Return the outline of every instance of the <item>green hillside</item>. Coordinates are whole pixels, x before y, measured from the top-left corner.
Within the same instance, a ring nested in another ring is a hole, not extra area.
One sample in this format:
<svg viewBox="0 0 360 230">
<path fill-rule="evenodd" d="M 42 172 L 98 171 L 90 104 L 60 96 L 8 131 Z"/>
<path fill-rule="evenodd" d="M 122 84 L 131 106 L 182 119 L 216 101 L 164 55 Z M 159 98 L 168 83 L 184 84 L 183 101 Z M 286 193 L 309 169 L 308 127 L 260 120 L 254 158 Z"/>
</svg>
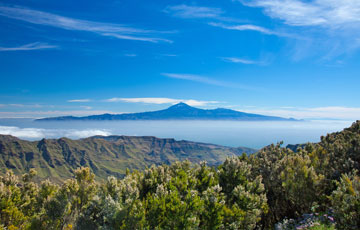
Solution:
<svg viewBox="0 0 360 230">
<path fill-rule="evenodd" d="M 233 148 L 210 144 L 199 143 L 187 141 L 177 141 L 173 139 L 162 139 L 154 137 L 144 137 L 112 136 L 106 137 L 98 136 L 77 140 L 72 140 L 67 138 L 53 139 L 45 139 L 33 142 L 21 140 L 15 137 L 11 136 L 0 135 L 0 170 L 3 175 L 7 169 L 12 169 L 14 173 L 19 175 L 34 167 L 38 171 L 39 179 L 50 178 L 56 181 L 60 181 L 72 177 L 75 169 L 81 166 L 88 167 L 94 172 L 97 178 L 105 179 L 111 175 L 119 177 L 123 177 L 127 168 L 131 170 L 138 169 L 144 169 L 150 165 L 169 164 L 175 161 L 182 161 L 187 159 L 192 162 L 197 163 L 206 159 L 209 165 L 217 165 L 223 162 L 228 156 L 239 155 L 243 153 L 251 153 L 256 152 L 252 149 L 248 148 Z"/>
</svg>

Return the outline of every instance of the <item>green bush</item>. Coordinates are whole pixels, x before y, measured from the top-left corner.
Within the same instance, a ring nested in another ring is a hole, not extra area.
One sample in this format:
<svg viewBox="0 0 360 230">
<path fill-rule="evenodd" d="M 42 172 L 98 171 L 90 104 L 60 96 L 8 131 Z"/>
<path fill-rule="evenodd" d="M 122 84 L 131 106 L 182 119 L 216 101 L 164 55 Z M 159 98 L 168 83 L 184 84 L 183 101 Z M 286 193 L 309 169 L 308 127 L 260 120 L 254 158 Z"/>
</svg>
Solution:
<svg viewBox="0 0 360 230">
<path fill-rule="evenodd" d="M 267 212 L 267 204 L 263 186 L 260 176 L 251 179 L 251 166 L 238 158 L 228 158 L 219 169 L 209 167 L 204 163 L 197 165 L 191 165 L 188 161 L 175 163 L 170 166 L 154 166 L 142 173 L 138 172 L 128 173 L 126 177 L 122 179 L 111 177 L 104 183 L 98 183 L 94 181 L 94 175 L 89 168 L 80 168 L 75 171 L 74 179 L 67 180 L 60 186 L 55 185 L 48 181 L 44 182 L 39 186 L 32 181 L 34 171 L 23 176 L 23 181 L 19 181 L 10 171 L 5 177 L 0 177 L 0 220 L 5 229 L 150 229 L 254 229 L 261 218 L 262 213 Z"/>
<path fill-rule="evenodd" d="M 331 203 L 334 210 L 334 214 L 336 222 L 336 226 L 338 229 L 351 230 L 356 229 L 360 229 L 360 178 L 355 172 L 349 175 L 347 174 L 343 174 L 339 182 L 337 182 L 337 188 L 331 195 Z"/>
</svg>

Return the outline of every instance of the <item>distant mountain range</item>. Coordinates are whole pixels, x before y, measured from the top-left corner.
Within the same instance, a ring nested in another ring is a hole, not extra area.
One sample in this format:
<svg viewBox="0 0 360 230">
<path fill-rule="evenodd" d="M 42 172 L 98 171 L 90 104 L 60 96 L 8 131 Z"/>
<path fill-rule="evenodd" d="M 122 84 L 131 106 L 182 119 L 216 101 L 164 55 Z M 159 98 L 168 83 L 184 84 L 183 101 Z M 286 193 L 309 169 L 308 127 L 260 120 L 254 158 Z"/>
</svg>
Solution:
<svg viewBox="0 0 360 230">
<path fill-rule="evenodd" d="M 26 172 L 31 168 L 36 168 L 40 179 L 48 178 L 59 182 L 72 177 L 74 170 L 81 166 L 90 167 L 98 179 L 105 179 L 111 175 L 119 177 L 124 176 L 127 168 L 131 170 L 137 169 L 142 170 L 152 165 L 167 164 L 176 161 L 188 160 L 195 163 L 206 160 L 209 165 L 217 165 L 222 163 L 228 156 L 238 156 L 244 153 L 249 154 L 253 153 L 257 150 L 243 147 L 235 148 L 211 144 L 200 143 L 188 141 L 177 141 L 173 139 L 164 139 L 148 136 L 141 137 L 129 136 L 96 136 L 78 140 L 72 140 L 67 138 L 53 139 L 43 139 L 39 141 L 26 141 L 12 136 L 4 135 L 0 135 L 0 175 L 3 175 L 7 169 L 13 170 L 17 175 L 21 175 Z"/>
<path fill-rule="evenodd" d="M 149 112 L 134 113 L 118 114 L 107 114 L 78 117 L 72 116 L 54 117 L 38 119 L 35 121 L 88 121 L 111 120 L 227 120 L 250 121 L 297 121 L 292 118 L 285 118 L 273 116 L 268 116 L 241 112 L 229 109 L 220 108 L 214 109 L 201 109 L 190 106 L 184 103 L 180 103 L 167 108 L 167 109 Z"/>
</svg>

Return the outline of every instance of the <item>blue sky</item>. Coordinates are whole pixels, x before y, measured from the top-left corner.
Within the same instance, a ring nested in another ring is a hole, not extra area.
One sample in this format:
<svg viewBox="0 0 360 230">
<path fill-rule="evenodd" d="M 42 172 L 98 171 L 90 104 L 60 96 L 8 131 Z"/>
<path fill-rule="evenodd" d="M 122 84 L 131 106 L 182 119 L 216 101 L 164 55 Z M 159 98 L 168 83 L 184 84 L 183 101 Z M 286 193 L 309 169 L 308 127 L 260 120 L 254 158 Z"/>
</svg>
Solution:
<svg viewBox="0 0 360 230">
<path fill-rule="evenodd" d="M 322 118 L 355 119 L 360 117 L 359 65 L 360 61 L 360 2 L 356 0 L 337 1 L 333 0 L 282 0 L 158 1 L 132 0 L 87 1 L 3 0 L 0 4 L 0 117 L 41 117 L 65 115 L 87 115 L 91 114 L 133 112 L 161 109 L 182 101 L 194 106 L 205 108 L 225 107 L 242 111 L 298 118 Z"/>
</svg>

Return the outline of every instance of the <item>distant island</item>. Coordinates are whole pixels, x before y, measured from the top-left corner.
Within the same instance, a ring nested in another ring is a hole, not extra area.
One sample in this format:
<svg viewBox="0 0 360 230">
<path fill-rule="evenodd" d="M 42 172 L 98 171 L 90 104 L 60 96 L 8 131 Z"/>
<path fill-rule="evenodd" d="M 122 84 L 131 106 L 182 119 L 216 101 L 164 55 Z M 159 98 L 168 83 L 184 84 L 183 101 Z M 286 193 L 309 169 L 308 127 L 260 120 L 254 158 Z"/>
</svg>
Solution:
<svg viewBox="0 0 360 230">
<path fill-rule="evenodd" d="M 241 112 L 229 109 L 222 108 L 212 109 L 201 109 L 190 106 L 184 103 L 179 103 L 166 109 L 162 110 L 147 112 L 134 113 L 118 114 L 107 114 L 86 116 L 82 117 L 68 116 L 54 117 L 38 119 L 35 121 L 91 121 L 114 120 L 225 120 L 248 121 L 299 121 L 292 118 L 285 118 L 273 116 L 268 116 L 256 114 Z"/>
</svg>

